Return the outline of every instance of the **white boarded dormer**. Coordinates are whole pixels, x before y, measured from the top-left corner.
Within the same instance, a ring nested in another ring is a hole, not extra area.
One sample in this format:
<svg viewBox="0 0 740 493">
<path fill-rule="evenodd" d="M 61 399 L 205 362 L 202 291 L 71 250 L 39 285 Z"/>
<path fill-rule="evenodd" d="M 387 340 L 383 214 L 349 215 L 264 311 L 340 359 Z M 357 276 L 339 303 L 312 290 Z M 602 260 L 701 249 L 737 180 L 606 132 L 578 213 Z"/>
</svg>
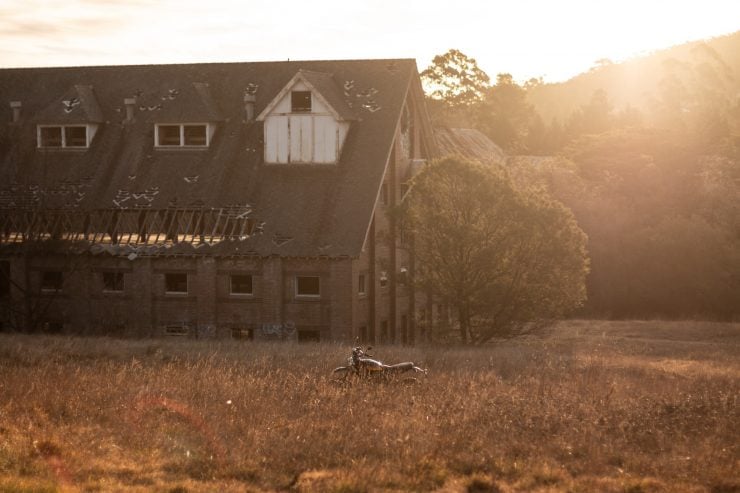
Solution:
<svg viewBox="0 0 740 493">
<path fill-rule="evenodd" d="M 348 132 L 353 115 L 331 74 L 299 70 L 289 82 L 261 113 L 256 120 L 264 122 L 264 161 L 270 164 L 335 164 L 339 161 L 343 145 Z"/>
</svg>

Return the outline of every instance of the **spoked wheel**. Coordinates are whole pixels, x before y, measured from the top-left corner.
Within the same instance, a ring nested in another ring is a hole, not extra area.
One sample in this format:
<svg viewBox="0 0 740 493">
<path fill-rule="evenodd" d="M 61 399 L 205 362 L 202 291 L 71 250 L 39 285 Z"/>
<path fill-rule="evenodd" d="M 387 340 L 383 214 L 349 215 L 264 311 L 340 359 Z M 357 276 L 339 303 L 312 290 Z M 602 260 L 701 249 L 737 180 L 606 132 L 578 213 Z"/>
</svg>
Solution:
<svg viewBox="0 0 740 493">
<path fill-rule="evenodd" d="M 332 373 L 329 378 L 329 383 L 334 386 L 344 387 L 350 384 L 351 382 L 352 373 L 350 372 L 349 368 L 345 367 L 341 367 L 335 369 Z"/>
</svg>

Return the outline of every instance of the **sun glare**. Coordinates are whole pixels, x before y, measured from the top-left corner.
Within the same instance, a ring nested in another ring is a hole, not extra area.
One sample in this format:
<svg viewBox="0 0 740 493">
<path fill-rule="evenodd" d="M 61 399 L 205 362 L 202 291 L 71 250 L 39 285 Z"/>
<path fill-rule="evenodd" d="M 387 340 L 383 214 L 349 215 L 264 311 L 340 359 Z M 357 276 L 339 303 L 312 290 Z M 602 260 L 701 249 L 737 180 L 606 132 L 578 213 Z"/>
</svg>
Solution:
<svg viewBox="0 0 740 493">
<path fill-rule="evenodd" d="M 506 9 L 494 4 L 483 12 L 482 17 L 458 28 L 453 37 L 459 42 L 454 46 L 477 59 L 480 65 L 491 75 L 502 72 L 512 73 L 518 80 L 542 76 L 549 81 L 563 80 L 589 69 L 598 60 L 607 59 L 617 62 L 687 42 L 732 33 L 740 28 L 740 1 L 710 0 L 705 2 L 683 1 L 674 2 L 625 0 L 620 2 L 597 2 L 578 0 L 555 2 L 540 2 L 533 0 L 525 1 Z M 493 28 L 486 27 L 487 22 L 493 24 Z"/>
<path fill-rule="evenodd" d="M 49 9 L 41 2 L 6 0 L 0 8 L 0 66 L 78 65 L 189 62 L 412 57 L 424 69 L 435 56 L 455 47 L 478 60 L 480 66 L 492 76 L 506 71 L 519 80 L 542 76 L 548 81 L 564 80 L 588 69 L 599 59 L 618 61 L 677 44 L 734 32 L 739 28 L 740 2 L 735 0 L 617 1 L 563 0 L 559 1 L 527 0 L 506 3 L 475 0 L 459 0 L 453 7 L 439 0 L 410 0 L 401 3 L 379 0 L 371 5 L 351 4 L 338 0 L 322 0 L 319 8 L 293 1 L 283 4 L 256 2 L 245 3 L 227 0 L 204 3 L 193 0 L 118 3 L 77 0 L 68 0 L 62 8 Z"/>
</svg>

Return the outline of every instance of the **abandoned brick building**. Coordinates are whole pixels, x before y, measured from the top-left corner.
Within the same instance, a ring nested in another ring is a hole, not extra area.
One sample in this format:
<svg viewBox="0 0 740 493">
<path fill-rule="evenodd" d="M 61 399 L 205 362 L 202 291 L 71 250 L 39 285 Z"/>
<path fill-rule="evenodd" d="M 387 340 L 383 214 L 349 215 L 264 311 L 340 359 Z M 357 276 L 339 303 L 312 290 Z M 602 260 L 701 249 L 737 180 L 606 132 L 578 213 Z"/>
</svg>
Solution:
<svg viewBox="0 0 740 493">
<path fill-rule="evenodd" d="M 435 142 L 426 112 L 419 76 L 414 60 L 366 60 L 12 69 L 0 69 L 0 100 L 8 112 L 0 136 L 0 323 L 21 330 L 53 330 L 91 333 L 226 335 L 261 337 L 410 342 L 427 316 L 422 297 L 405 282 L 415 265 L 392 211 L 402 198 L 408 178 L 435 153 Z"/>
</svg>

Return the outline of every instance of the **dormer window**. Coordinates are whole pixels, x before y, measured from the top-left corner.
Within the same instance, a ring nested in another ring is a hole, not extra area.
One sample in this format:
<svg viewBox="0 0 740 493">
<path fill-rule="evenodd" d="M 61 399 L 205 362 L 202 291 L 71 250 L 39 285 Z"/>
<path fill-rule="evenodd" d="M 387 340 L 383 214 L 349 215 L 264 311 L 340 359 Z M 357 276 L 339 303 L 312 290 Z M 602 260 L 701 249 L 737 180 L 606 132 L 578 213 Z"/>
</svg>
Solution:
<svg viewBox="0 0 740 493">
<path fill-rule="evenodd" d="M 37 144 L 39 148 L 88 148 L 92 138 L 92 134 L 87 125 L 39 125 L 37 129 Z"/>
<path fill-rule="evenodd" d="M 208 124 L 157 124 L 155 127 L 155 138 L 156 146 L 162 148 L 204 147 L 209 147 L 212 131 L 212 127 Z"/>
<path fill-rule="evenodd" d="M 291 113 L 310 113 L 312 110 L 312 97 L 310 91 L 291 91 Z"/>
<path fill-rule="evenodd" d="M 264 164 L 335 164 L 340 161 L 342 148 L 350 127 L 350 122 L 355 119 L 354 113 L 346 101 L 341 87 L 331 74 L 299 70 L 296 74 L 258 115 L 255 121 L 264 121 Z"/>
</svg>

